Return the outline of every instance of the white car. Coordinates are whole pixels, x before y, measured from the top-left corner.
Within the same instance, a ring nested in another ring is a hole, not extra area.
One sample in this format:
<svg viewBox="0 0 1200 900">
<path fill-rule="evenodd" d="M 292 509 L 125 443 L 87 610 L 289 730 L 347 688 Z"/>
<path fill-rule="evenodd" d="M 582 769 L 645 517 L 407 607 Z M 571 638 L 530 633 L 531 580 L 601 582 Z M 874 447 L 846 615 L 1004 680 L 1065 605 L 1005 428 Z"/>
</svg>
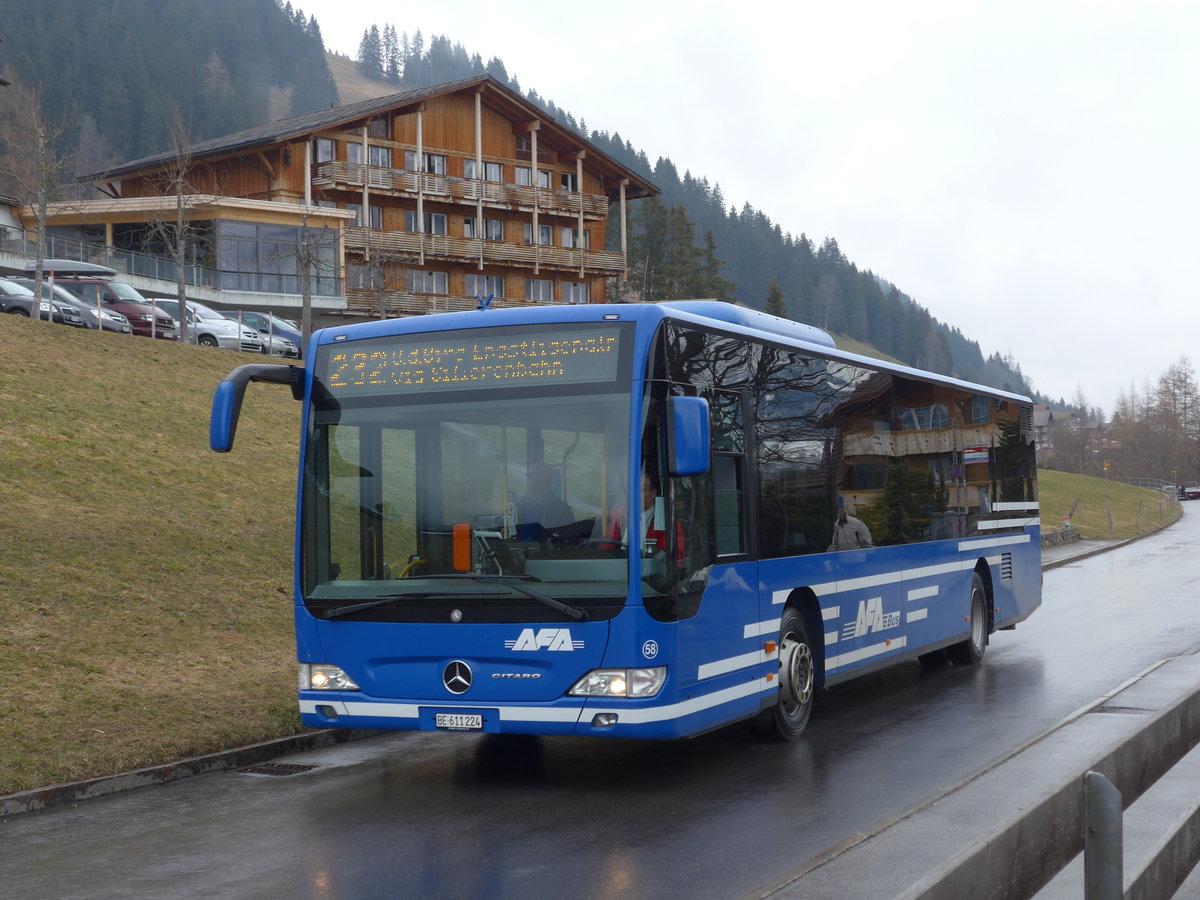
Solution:
<svg viewBox="0 0 1200 900">
<path fill-rule="evenodd" d="M 255 329 L 240 325 L 212 309 L 196 302 L 188 301 L 188 342 L 203 346 L 263 353 L 263 339 Z M 156 299 L 153 303 L 179 321 L 181 316 L 178 300 Z"/>
</svg>

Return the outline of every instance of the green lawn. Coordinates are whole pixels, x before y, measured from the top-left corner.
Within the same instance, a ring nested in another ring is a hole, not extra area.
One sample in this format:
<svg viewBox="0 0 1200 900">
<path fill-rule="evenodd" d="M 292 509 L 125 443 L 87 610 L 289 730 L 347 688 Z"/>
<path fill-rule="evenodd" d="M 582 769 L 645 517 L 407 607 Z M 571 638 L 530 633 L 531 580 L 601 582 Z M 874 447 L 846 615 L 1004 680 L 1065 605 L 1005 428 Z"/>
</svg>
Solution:
<svg viewBox="0 0 1200 900">
<path fill-rule="evenodd" d="M 1136 487 L 1085 476 L 1042 469 L 1039 473 L 1040 510 L 1043 531 L 1062 528 L 1064 516 L 1070 515 L 1071 527 L 1086 539 L 1126 539 L 1155 530 L 1177 519 L 1182 511 L 1178 501 L 1160 491 Z"/>
<path fill-rule="evenodd" d="M 208 417 L 213 387 L 234 366 L 262 358 L 0 316 L 0 522 L 0 606 L 6 626 L 0 633 L 0 720 L 0 793 L 105 774 L 297 732 L 290 596 L 294 474 L 300 406 L 278 386 L 254 385 L 249 389 L 234 454 L 216 455 L 207 448 Z"/>
</svg>

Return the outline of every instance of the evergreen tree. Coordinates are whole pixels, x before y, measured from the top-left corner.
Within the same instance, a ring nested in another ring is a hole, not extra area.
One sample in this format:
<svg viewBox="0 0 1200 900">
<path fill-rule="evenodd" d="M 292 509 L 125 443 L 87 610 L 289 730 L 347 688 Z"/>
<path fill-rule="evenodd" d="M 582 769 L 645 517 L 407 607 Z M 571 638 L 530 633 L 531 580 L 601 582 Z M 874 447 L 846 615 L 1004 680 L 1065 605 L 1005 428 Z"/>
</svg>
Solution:
<svg viewBox="0 0 1200 900">
<path fill-rule="evenodd" d="M 772 315 L 780 317 L 786 317 L 783 294 L 779 287 L 777 280 L 773 277 L 769 284 L 766 299 L 765 311 Z"/>
<path fill-rule="evenodd" d="M 367 78 L 382 79 L 384 75 L 383 60 L 383 45 L 379 30 L 377 25 L 372 25 L 369 29 L 365 29 L 358 50 L 357 60 L 359 74 Z"/>
</svg>

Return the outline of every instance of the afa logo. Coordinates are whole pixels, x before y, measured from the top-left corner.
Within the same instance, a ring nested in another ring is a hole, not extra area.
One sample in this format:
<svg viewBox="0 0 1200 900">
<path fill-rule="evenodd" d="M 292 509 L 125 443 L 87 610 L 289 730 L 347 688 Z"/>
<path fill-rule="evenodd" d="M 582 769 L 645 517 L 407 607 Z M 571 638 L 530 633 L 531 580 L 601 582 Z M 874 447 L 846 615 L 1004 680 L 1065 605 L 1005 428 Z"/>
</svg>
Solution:
<svg viewBox="0 0 1200 900">
<path fill-rule="evenodd" d="M 505 648 L 517 652 L 534 652 L 544 649 L 548 651 L 572 651 L 584 648 L 584 642 L 580 640 L 573 640 L 568 628 L 543 628 L 535 630 L 531 628 L 525 628 L 520 634 L 516 640 L 505 641 Z"/>
<path fill-rule="evenodd" d="M 877 597 L 859 602 L 856 620 L 852 623 L 846 623 L 843 629 L 843 639 L 862 637 L 870 633 L 898 627 L 900 623 L 900 612 L 885 613 L 882 598 Z"/>
</svg>

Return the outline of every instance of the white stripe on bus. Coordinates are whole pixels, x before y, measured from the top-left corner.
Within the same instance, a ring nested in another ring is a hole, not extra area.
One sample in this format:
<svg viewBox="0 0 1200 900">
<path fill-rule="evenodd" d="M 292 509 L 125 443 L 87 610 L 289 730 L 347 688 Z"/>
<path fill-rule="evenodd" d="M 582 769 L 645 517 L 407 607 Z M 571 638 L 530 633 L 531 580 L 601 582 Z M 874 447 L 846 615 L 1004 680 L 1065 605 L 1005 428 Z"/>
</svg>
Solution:
<svg viewBox="0 0 1200 900">
<path fill-rule="evenodd" d="M 921 608 L 923 609 L 914 610 L 906 614 L 906 622 L 910 623 L 927 619 L 928 613 L 928 608 Z"/>
<path fill-rule="evenodd" d="M 748 653 L 724 659 L 702 664 L 698 667 L 697 678 L 702 680 L 753 666 L 777 658 L 777 652 L 768 653 L 764 650 L 757 650 Z"/>
<path fill-rule="evenodd" d="M 993 530 L 1002 528 L 1023 527 L 1036 525 L 1040 525 L 1040 518 L 1035 517 L 1033 518 L 1013 518 L 1009 519 L 981 521 L 977 523 L 978 530 Z"/>
<path fill-rule="evenodd" d="M 932 585 L 930 586 L 913 589 L 907 592 L 907 601 L 912 602 L 914 601 L 937 596 L 940 590 L 938 585 Z"/>
<path fill-rule="evenodd" d="M 906 645 L 906 638 L 902 636 L 881 643 L 872 645 L 827 658 L 826 665 L 827 671 L 849 665 L 853 663 L 903 649 Z"/>
</svg>

